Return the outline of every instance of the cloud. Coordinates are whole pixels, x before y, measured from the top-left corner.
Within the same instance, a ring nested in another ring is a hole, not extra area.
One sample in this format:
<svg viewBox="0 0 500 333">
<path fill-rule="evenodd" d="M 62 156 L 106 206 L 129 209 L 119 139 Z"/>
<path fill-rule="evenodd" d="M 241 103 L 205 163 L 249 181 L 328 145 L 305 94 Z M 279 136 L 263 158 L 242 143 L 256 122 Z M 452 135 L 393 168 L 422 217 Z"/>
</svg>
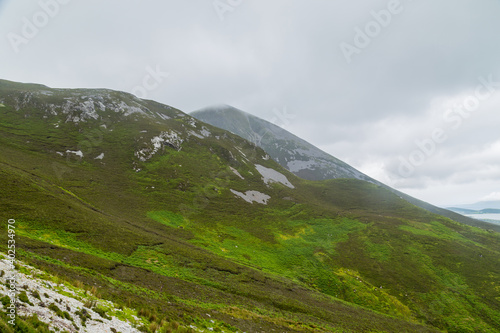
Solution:
<svg viewBox="0 0 500 333">
<path fill-rule="evenodd" d="M 500 201 L 500 192 L 493 192 L 488 195 L 483 197 L 482 197 L 480 201 Z"/>
</svg>

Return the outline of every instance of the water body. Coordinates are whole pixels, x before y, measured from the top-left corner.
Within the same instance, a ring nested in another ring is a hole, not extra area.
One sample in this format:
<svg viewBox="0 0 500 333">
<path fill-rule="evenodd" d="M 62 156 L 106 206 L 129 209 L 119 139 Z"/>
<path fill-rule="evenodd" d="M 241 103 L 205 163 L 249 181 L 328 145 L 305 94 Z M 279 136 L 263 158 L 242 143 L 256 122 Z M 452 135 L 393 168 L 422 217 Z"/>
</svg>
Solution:
<svg viewBox="0 0 500 333">
<path fill-rule="evenodd" d="M 465 216 L 480 220 L 485 220 L 488 222 L 494 223 L 496 224 L 500 224 L 500 214 L 467 214 Z"/>
</svg>

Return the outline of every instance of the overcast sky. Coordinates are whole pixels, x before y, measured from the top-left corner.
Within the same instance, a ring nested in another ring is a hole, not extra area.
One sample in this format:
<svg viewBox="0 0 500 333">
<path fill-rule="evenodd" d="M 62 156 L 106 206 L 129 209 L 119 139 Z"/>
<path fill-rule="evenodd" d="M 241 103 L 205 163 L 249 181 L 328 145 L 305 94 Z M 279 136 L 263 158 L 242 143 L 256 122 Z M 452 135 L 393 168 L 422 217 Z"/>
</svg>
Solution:
<svg viewBox="0 0 500 333">
<path fill-rule="evenodd" d="M 23 82 L 33 82 L 61 88 L 100 87 L 131 92 L 190 112 L 213 104 L 226 103 L 265 119 L 270 120 L 382 182 L 436 205 L 470 203 L 485 199 L 500 199 L 500 0 L 357 0 L 155 0 L 143 1 L 121 0 L 22 0 L 0 0 L 0 78 Z"/>
</svg>

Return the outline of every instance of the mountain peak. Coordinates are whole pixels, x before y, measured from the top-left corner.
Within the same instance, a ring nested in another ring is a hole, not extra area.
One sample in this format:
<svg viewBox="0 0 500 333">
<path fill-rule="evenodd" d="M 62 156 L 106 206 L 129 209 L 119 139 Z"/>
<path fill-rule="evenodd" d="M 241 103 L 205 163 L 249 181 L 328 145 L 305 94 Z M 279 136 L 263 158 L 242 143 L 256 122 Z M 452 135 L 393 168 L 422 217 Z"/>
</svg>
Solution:
<svg viewBox="0 0 500 333">
<path fill-rule="evenodd" d="M 222 113 L 225 112 L 236 112 L 245 114 L 249 114 L 237 108 L 227 104 L 221 103 L 219 104 L 214 104 L 203 108 L 196 111 L 191 112 L 191 114 L 201 113 L 208 112 Z"/>
<path fill-rule="evenodd" d="M 305 179 L 312 180 L 321 180 L 343 178 L 352 178 L 373 181 L 372 179 L 350 166 L 282 128 L 270 122 L 228 105 L 223 104 L 208 107 L 191 113 L 193 117 L 210 124 L 227 130 L 248 140 L 267 151 L 270 156 L 288 170 Z"/>
</svg>

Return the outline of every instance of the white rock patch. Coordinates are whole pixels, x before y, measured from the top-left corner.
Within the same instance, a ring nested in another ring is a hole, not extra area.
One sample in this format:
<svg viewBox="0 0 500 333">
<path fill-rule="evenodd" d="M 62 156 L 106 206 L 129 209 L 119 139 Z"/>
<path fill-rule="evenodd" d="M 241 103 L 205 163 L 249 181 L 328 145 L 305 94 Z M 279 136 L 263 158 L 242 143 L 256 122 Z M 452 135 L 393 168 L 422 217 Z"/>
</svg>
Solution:
<svg viewBox="0 0 500 333">
<path fill-rule="evenodd" d="M 161 113 L 156 113 L 157 116 L 162 119 L 165 120 L 171 119 L 170 117 Z"/>
<path fill-rule="evenodd" d="M 83 155 L 82 151 L 78 150 L 80 151 L 73 151 L 67 150 L 66 153 L 71 153 L 76 155 L 80 157 L 81 158 L 83 158 L 84 155 Z"/>
<path fill-rule="evenodd" d="M 260 165 L 256 164 L 258 165 L 255 165 L 258 172 L 262 175 L 264 183 L 268 184 L 272 182 L 277 182 L 282 184 L 294 190 L 295 186 L 289 182 L 285 175 L 284 175 L 277 171 L 273 169 L 264 167 L 265 166 Z"/>
<path fill-rule="evenodd" d="M 97 111 L 95 107 L 94 101 L 90 98 L 88 100 L 80 104 L 78 108 L 82 111 L 82 114 L 86 116 L 81 118 L 86 119 L 91 118 L 94 119 L 98 119 L 99 115 L 98 117 Z"/>
<path fill-rule="evenodd" d="M 198 133 L 192 130 L 188 131 L 188 134 L 196 137 L 200 139 L 207 138 L 211 135 L 211 133 L 207 128 L 203 126 L 201 131 Z"/>
<path fill-rule="evenodd" d="M 250 162 L 250 161 L 244 152 L 238 147 L 233 147 L 240 153 L 240 157 L 243 162 L 246 163 Z M 232 151 L 229 151 L 231 154 L 233 158 L 235 158 L 231 152 Z"/>
<path fill-rule="evenodd" d="M 73 93 L 73 97 L 66 97 L 64 103 L 61 105 L 57 104 L 46 104 L 46 111 L 52 115 L 63 114 L 67 115 L 66 122 L 73 122 L 77 123 L 86 121 L 92 119 L 96 120 L 100 118 L 99 113 L 108 110 L 108 109 L 114 112 L 121 113 L 126 116 L 134 114 L 150 117 L 152 116 L 152 112 L 140 103 L 134 102 L 130 106 L 125 101 L 110 97 L 109 93 L 98 92 L 88 96 L 81 96 L 77 93 Z M 18 101 L 16 108 L 18 109 L 26 106 L 28 99 L 25 97 L 22 101 Z"/>
<path fill-rule="evenodd" d="M 270 196 L 260 192 L 256 191 L 248 191 L 244 193 L 239 192 L 232 189 L 231 190 L 232 193 L 250 203 L 256 202 L 262 204 L 267 205 L 267 201 L 271 198 Z"/>
<path fill-rule="evenodd" d="M 243 175 L 242 177 L 241 175 L 235 168 L 231 167 L 230 166 L 231 171 L 236 174 L 239 178 L 244 179 Z"/>
<path fill-rule="evenodd" d="M 135 152 L 135 156 L 144 162 L 153 157 L 158 151 L 162 146 L 163 142 L 179 151 L 183 142 L 183 140 L 177 132 L 172 130 L 170 131 L 161 132 L 159 136 L 156 136 L 151 139 L 152 148 L 145 148 Z"/>
<path fill-rule="evenodd" d="M 121 112 L 126 116 L 136 113 L 144 115 L 147 113 L 142 109 L 140 107 L 132 106 L 127 105 L 124 101 L 121 101 L 116 107 L 114 110 L 116 112 Z"/>
<path fill-rule="evenodd" d="M 75 291 L 61 284 L 58 285 L 33 276 L 43 272 L 17 261 L 17 263 L 31 271 L 31 276 L 20 272 L 16 272 L 16 285 L 19 290 L 26 291 L 29 300 L 33 305 L 28 304 L 17 300 L 17 314 L 21 316 L 30 316 L 34 314 L 38 314 L 38 319 L 48 324 L 52 330 L 84 333 L 105 332 L 112 333 L 111 328 L 114 328 L 117 332 L 128 333 L 137 333 L 141 332 L 133 327 L 139 325 L 139 319 L 133 315 L 134 323 L 126 322 L 114 317 L 110 320 L 103 318 L 91 309 L 85 308 L 84 303 L 87 301 L 76 295 Z M 0 296 L 8 295 L 7 283 L 6 279 L 12 276 L 9 264 L 4 258 L 0 262 L 0 269 L 7 273 L 0 280 Z M 73 320 L 64 319 L 58 316 L 51 310 L 47 307 L 53 303 L 62 311 L 67 311 Z M 90 314 L 91 318 L 86 321 L 86 327 L 83 327 L 79 316 L 75 312 L 84 308 Z M 97 300 L 97 304 L 107 308 L 118 308 L 114 304 L 108 301 Z M 32 294 L 33 291 L 37 291 L 41 299 L 35 298 Z M 78 329 L 73 325 L 77 325 Z"/>
<path fill-rule="evenodd" d="M 245 160 L 246 158 L 248 162 L 248 160 L 246 155 L 239 147 L 235 147 L 241 155 L 245 157 Z"/>
<path fill-rule="evenodd" d="M 202 139 L 205 137 L 193 131 L 189 131 L 188 134 L 191 135 L 192 135 L 200 139 Z"/>
<path fill-rule="evenodd" d="M 317 162 L 313 160 L 309 160 L 305 161 L 301 160 L 292 160 L 287 162 L 287 167 L 289 171 L 294 172 L 294 173 L 304 169 L 314 169 L 314 168 L 317 164 Z"/>
<path fill-rule="evenodd" d="M 161 149 L 162 144 L 165 140 L 160 136 L 159 136 L 151 139 L 151 143 L 153 144 L 154 150 L 153 155 L 160 147 Z"/>
<path fill-rule="evenodd" d="M 201 132 L 200 132 L 202 136 L 207 137 L 208 137 L 212 134 L 211 133 L 205 126 L 203 126 Z"/>
</svg>

